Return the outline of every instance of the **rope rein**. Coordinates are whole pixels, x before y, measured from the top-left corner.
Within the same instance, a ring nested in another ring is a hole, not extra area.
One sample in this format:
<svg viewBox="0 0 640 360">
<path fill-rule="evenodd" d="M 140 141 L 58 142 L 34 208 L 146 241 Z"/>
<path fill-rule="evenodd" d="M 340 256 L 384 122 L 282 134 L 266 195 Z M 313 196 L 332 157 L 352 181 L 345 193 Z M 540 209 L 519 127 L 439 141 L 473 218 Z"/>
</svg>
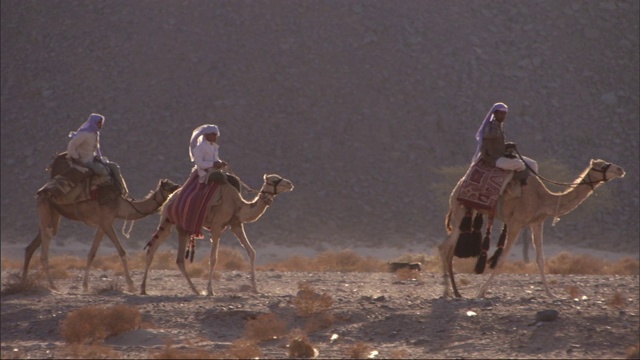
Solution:
<svg viewBox="0 0 640 360">
<path fill-rule="evenodd" d="M 583 178 L 578 182 L 571 183 L 554 181 L 543 176 L 533 170 L 530 166 L 523 158 L 515 147 L 514 150 L 520 159 L 525 165 L 527 169 L 537 177 L 542 180 L 553 184 L 570 187 L 576 187 L 583 184 L 590 186 L 592 190 L 595 189 L 594 184 L 597 184 L 601 182 L 605 182 L 609 179 L 606 178 L 606 172 L 611 164 L 607 163 L 607 164 L 603 170 L 593 168 L 589 169 L 603 173 L 603 179 L 595 181 L 592 181 L 590 176 L 587 171 L 586 177 L 588 178 L 588 181 Z"/>
</svg>

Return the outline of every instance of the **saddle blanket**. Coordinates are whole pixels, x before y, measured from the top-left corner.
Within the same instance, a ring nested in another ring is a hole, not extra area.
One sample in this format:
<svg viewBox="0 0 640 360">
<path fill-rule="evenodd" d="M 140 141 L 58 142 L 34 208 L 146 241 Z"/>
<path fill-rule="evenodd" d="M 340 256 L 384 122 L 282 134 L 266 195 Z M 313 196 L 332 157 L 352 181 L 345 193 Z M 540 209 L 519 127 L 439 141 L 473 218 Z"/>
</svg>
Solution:
<svg viewBox="0 0 640 360">
<path fill-rule="evenodd" d="M 476 209 L 481 209 L 490 210 L 494 209 L 505 185 L 511 180 L 513 172 L 488 165 L 481 160 L 479 160 L 471 166 L 467 172 L 460 187 L 457 200 L 464 205 Z"/>
<path fill-rule="evenodd" d="M 178 225 L 195 238 L 202 238 L 202 226 L 207 210 L 207 205 L 219 186 L 218 182 L 203 183 L 199 183 L 197 171 L 193 171 L 188 179 L 181 188 L 178 194 L 178 198 L 171 202 L 168 209 L 168 217 L 171 222 Z"/>
</svg>

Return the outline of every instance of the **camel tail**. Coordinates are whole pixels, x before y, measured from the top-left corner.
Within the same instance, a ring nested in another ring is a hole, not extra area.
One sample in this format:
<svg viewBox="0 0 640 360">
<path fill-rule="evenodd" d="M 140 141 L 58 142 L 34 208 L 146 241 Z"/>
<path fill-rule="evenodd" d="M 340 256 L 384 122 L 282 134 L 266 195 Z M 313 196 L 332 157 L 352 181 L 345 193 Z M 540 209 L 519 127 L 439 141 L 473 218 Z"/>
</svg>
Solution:
<svg viewBox="0 0 640 360">
<path fill-rule="evenodd" d="M 159 238 L 159 234 L 165 230 L 165 224 L 170 223 L 170 220 L 167 218 L 165 218 L 158 227 L 151 240 L 147 243 L 143 249 L 143 251 L 145 250 L 150 251 L 152 247 L 155 242 Z"/>
<path fill-rule="evenodd" d="M 453 212 L 449 211 L 445 219 L 445 226 L 447 234 L 450 234 L 453 230 L 451 226 L 451 219 L 452 213 Z"/>
<path fill-rule="evenodd" d="M 498 262 L 499 259 L 503 251 L 504 246 L 506 242 L 507 225 L 505 224 L 504 224 L 498 243 L 498 247 L 494 253 L 489 260 L 490 264 L 490 268 L 493 269 L 497 266 Z"/>
</svg>

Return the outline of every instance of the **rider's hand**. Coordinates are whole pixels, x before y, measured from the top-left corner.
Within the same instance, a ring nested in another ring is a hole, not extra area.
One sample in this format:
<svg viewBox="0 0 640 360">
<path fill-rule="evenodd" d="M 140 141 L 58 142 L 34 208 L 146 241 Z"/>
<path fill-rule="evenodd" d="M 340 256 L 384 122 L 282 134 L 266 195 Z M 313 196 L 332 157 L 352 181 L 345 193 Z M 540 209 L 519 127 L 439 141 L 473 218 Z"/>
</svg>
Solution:
<svg viewBox="0 0 640 360">
<path fill-rule="evenodd" d="M 507 142 L 506 144 L 505 142 L 505 147 L 508 151 L 510 149 L 514 149 L 516 148 L 516 144 L 512 142 Z"/>
</svg>

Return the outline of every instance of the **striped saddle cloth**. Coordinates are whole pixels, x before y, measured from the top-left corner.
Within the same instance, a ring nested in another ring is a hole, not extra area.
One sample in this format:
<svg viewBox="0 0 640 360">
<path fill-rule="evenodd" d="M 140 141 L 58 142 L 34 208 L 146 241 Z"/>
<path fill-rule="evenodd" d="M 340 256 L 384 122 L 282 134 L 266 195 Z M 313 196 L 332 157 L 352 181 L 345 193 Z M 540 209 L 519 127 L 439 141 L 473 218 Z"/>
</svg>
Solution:
<svg viewBox="0 0 640 360">
<path fill-rule="evenodd" d="M 220 184 L 216 182 L 204 183 L 199 183 L 197 171 L 193 171 L 188 179 L 180 189 L 176 199 L 169 204 L 168 217 L 171 222 L 179 226 L 195 238 L 203 238 L 202 229 L 203 223 L 207 210 L 207 205 L 218 188 Z"/>
</svg>

